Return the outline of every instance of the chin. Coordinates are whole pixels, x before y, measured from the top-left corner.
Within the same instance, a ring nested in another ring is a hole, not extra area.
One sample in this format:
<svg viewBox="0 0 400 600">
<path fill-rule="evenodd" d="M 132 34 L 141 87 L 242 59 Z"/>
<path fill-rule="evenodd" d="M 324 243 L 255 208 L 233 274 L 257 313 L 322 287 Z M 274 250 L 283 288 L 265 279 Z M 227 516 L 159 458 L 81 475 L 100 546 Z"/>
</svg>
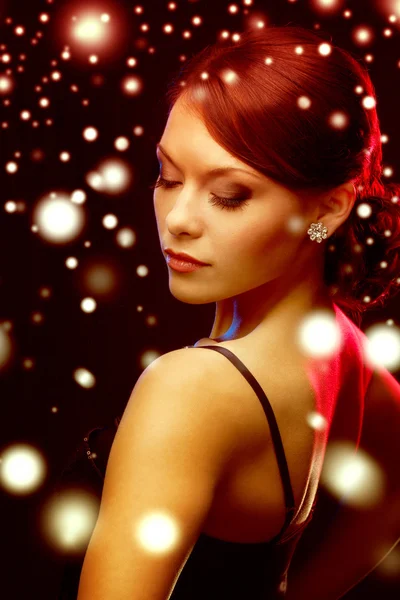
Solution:
<svg viewBox="0 0 400 600">
<path fill-rule="evenodd" d="M 208 293 L 198 293 L 193 289 L 192 293 L 188 292 L 189 291 L 183 292 L 182 290 L 176 291 L 178 290 L 171 289 L 171 285 L 170 287 L 170 292 L 178 301 L 183 302 L 187 304 L 199 305 L 211 303 L 216 301 L 215 297 L 212 296 Z"/>
</svg>

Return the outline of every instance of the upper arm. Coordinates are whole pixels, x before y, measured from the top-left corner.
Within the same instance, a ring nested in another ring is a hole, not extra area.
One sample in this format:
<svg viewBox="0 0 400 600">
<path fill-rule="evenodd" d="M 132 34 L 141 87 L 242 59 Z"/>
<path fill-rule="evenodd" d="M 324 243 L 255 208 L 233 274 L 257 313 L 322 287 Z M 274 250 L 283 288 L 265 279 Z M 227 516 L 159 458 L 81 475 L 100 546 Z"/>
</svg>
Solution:
<svg viewBox="0 0 400 600">
<path fill-rule="evenodd" d="M 316 535 L 310 541 L 311 549 L 307 549 L 307 557 L 298 554 L 294 556 L 288 578 L 288 599 L 305 600 L 337 600 L 369 574 L 387 555 L 399 541 L 400 531 L 400 475 L 398 464 L 400 453 L 400 383 L 385 369 L 376 369 L 367 390 L 361 438 L 359 448 L 373 459 L 380 469 L 383 476 L 383 492 L 379 502 L 372 506 L 355 507 L 345 503 L 340 504 L 333 496 L 324 497 L 322 507 L 317 504 L 310 530 Z"/>
<path fill-rule="evenodd" d="M 236 443 L 234 434 L 216 380 L 214 363 L 209 357 L 188 349 L 180 349 L 161 356 L 148 366 L 137 381 L 120 422 L 109 456 L 98 518 L 84 560 L 80 582 L 78 600 L 149 600 L 166 600 L 203 527 L 213 500 L 214 492 Z"/>
</svg>

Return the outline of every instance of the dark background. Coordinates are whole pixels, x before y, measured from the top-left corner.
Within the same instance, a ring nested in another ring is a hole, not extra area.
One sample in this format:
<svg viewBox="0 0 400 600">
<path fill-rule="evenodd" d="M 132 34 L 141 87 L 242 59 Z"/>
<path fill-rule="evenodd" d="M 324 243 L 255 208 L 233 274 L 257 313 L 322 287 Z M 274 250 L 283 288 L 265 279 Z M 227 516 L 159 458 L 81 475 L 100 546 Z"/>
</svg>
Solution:
<svg viewBox="0 0 400 600">
<path fill-rule="evenodd" d="M 167 268 L 161 252 L 154 215 L 150 183 L 159 175 L 154 145 L 161 137 L 167 115 L 163 97 L 168 83 L 185 59 L 216 40 L 223 30 L 238 34 L 261 17 L 267 24 L 297 24 L 323 31 L 327 39 L 361 57 L 371 54 L 374 59 L 368 66 L 376 91 L 382 132 L 390 138 L 384 146 L 384 163 L 394 168 L 393 180 L 399 181 L 399 158 L 397 144 L 400 132 L 398 96 L 399 88 L 399 23 L 388 23 L 390 2 L 340 2 L 341 8 L 332 14 L 319 12 L 315 2 L 276 0 L 255 1 L 251 7 L 237 1 L 238 13 L 229 13 L 230 1 L 178 1 L 175 10 L 168 10 L 168 1 L 135 2 L 110 0 L 81 2 L 33 0 L 28 2 L 0 1 L 0 55 L 10 53 L 10 63 L 0 62 L 0 76 L 9 69 L 15 85 L 9 94 L 0 93 L 0 162 L 2 205 L 0 224 L 0 322 L 13 340 L 14 356 L 0 374 L 2 409 L 0 451 L 17 442 L 29 443 L 44 455 L 48 471 L 43 485 L 30 494 L 17 496 L 0 487 L 1 511 L 1 598 L 39 598 L 43 600 L 56 598 L 63 558 L 45 544 L 38 525 L 40 511 L 73 451 L 89 428 L 108 423 L 122 413 L 137 379 L 145 366 L 146 353 L 162 354 L 210 335 L 215 305 L 192 306 L 180 302 L 169 294 Z M 68 243 L 50 243 L 32 229 L 34 208 L 39 199 L 53 191 L 70 193 L 79 188 L 86 192 L 84 231 Z M 89 6 L 111 15 L 113 32 L 109 49 L 83 49 L 70 38 L 71 16 L 79 14 Z M 104 157 L 120 157 L 129 164 L 133 183 L 121 194 L 109 195 L 92 189 L 84 178 Z M 399 567 L 396 574 L 384 576 L 376 570 L 345 598 L 399 598 Z M 94 293 L 84 273 L 94 265 L 109 265 L 119 284 L 108 294 Z M 399 322 L 399 298 L 394 298 L 383 310 L 367 313 L 361 328 L 390 318 Z M 367 25 L 376 33 L 373 42 L 365 46 L 355 44 L 352 33 L 357 25 Z M 83 366 L 96 377 L 96 386 L 86 390 L 74 380 L 73 371 Z M 137 95 L 123 93 L 121 82 L 126 75 L 139 75 L 143 86 Z M 132 248 L 123 248 L 115 241 L 118 229 L 130 226 L 137 238 Z M 96 299 L 98 308 L 92 313 L 84 313 L 79 304 L 87 295 Z M 86 142 L 81 133 L 86 126 L 95 126 L 100 134 L 95 142 Z M 129 149 L 121 153 L 114 148 L 114 140 L 121 135 L 130 139 Z M 117 228 L 109 230 L 102 225 L 103 216 L 111 213 L 118 217 Z M 70 255 L 78 258 L 78 268 L 70 270 L 64 264 Z M 4 167 L 12 159 L 18 163 L 18 172 L 11 174 Z M 13 200 L 19 204 L 16 212 L 6 211 L 6 203 Z M 42 109 L 37 101 L 44 96 L 50 99 L 50 106 Z M 135 269 L 146 264 L 149 273 L 141 278 Z M 32 117 L 26 122 L 19 117 L 22 110 L 30 110 Z M 65 45 L 70 46 L 70 60 L 60 58 Z M 163 25 L 170 23 L 175 28 L 172 34 L 163 33 Z M 63 75 L 59 82 L 49 78 L 54 69 Z M 97 65 L 87 62 L 91 53 L 100 56 Z M 58 156 L 67 150 L 71 160 L 63 163 Z M 199 15 L 204 22 L 196 27 L 190 19 Z M 42 12 L 50 15 L 47 24 L 38 21 Z M 15 35 L 15 26 L 24 26 L 24 35 Z M 136 67 L 127 66 L 129 56 L 137 59 Z M 345 9 L 353 11 L 350 19 L 342 16 Z M 392 37 L 382 35 L 385 28 L 392 29 Z M 187 29 L 192 35 L 186 40 L 181 33 Z M 149 31 L 140 28 L 146 22 Z"/>
</svg>

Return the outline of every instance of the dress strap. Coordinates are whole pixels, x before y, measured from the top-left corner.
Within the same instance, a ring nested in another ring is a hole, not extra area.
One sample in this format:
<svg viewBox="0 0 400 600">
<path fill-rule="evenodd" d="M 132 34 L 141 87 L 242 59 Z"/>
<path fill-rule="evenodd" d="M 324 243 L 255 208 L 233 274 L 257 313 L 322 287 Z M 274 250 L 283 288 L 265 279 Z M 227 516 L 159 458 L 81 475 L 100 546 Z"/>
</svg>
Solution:
<svg viewBox="0 0 400 600">
<path fill-rule="evenodd" d="M 296 510 L 294 496 L 291 484 L 287 462 L 281 437 L 275 415 L 269 400 L 262 388 L 254 376 L 239 358 L 231 351 L 224 347 L 211 345 L 205 345 L 203 346 L 186 346 L 186 348 L 204 348 L 216 351 L 224 355 L 241 373 L 252 387 L 259 399 L 269 424 L 272 438 L 277 459 L 281 478 L 283 485 L 287 512 L 285 522 L 281 531 L 276 537 L 281 536 L 291 522 Z"/>
</svg>

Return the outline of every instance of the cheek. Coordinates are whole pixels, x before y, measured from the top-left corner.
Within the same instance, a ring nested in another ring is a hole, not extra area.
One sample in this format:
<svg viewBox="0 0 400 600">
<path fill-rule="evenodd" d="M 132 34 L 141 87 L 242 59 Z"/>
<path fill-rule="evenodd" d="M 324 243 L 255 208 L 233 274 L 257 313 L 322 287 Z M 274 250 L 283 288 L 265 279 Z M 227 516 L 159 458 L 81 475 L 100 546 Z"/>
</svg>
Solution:
<svg viewBox="0 0 400 600">
<path fill-rule="evenodd" d="M 160 201 L 159 197 L 157 197 L 157 194 L 154 194 L 153 199 L 153 203 L 154 211 L 156 215 L 157 218 L 161 218 L 162 214 L 162 204 Z"/>
<path fill-rule="evenodd" d="M 223 238 L 228 247 L 232 248 L 238 256 L 243 255 L 258 255 L 268 251 L 273 251 L 278 246 L 289 240 L 290 236 L 284 220 L 276 218 L 267 217 L 264 213 L 260 215 L 252 215 L 251 219 L 244 219 L 234 227 L 230 228 L 229 232 L 221 232 Z"/>
<path fill-rule="evenodd" d="M 166 228 L 166 221 L 170 208 L 169 210 L 165 202 L 161 202 L 159 198 L 155 198 L 153 201 L 154 214 L 158 229 L 162 229 Z"/>
<path fill-rule="evenodd" d="M 273 222 L 264 215 L 229 231 L 221 231 L 221 235 L 217 236 L 218 242 L 218 253 L 223 262 L 234 262 L 238 271 L 252 270 L 255 264 L 258 270 L 266 268 L 269 273 L 280 270 L 294 261 L 300 244 L 300 235 L 291 232 L 287 226 L 287 222 L 281 216 Z"/>
</svg>

